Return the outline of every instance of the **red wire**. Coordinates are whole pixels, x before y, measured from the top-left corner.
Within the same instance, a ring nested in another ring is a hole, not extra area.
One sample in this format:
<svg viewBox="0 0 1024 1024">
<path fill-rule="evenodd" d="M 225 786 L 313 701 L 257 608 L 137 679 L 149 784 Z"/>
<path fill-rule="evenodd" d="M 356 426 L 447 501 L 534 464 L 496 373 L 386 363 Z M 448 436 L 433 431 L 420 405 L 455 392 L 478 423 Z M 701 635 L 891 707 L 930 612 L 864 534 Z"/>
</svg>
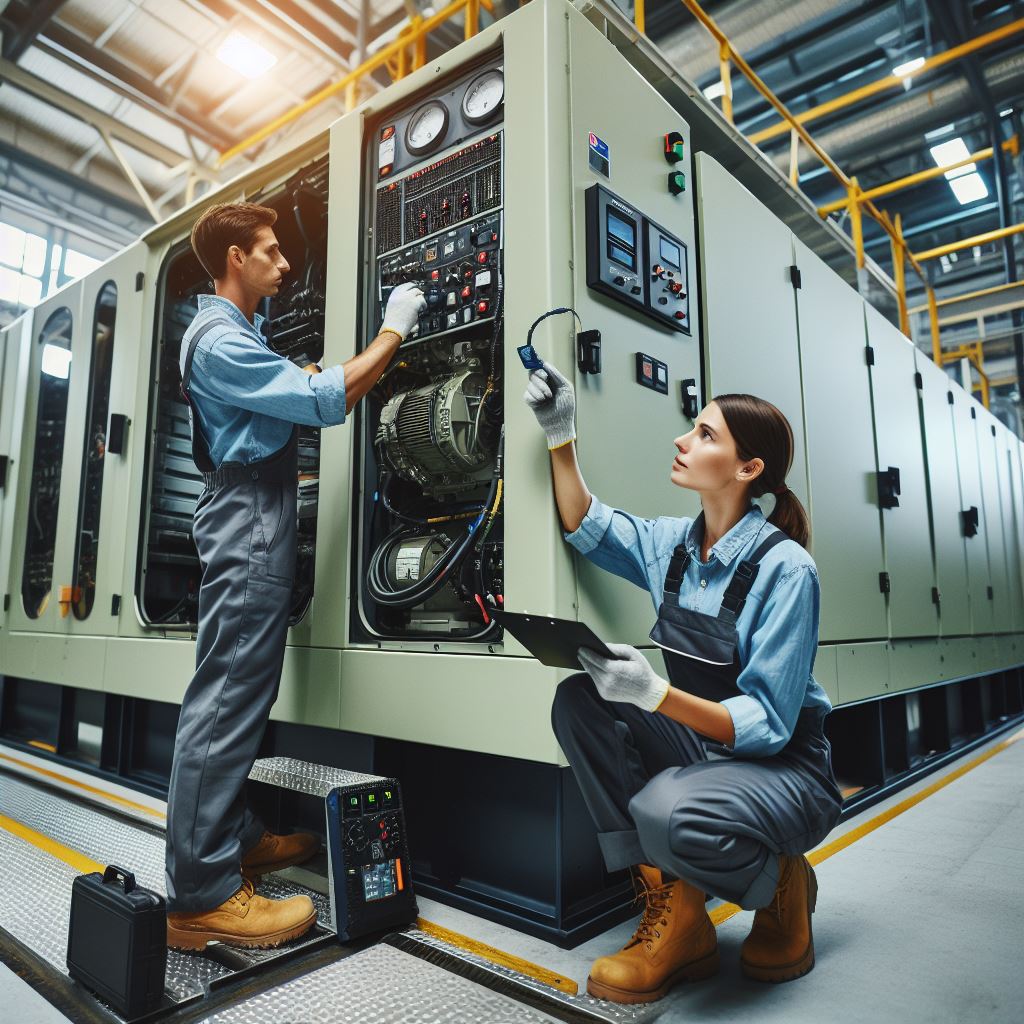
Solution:
<svg viewBox="0 0 1024 1024">
<path fill-rule="evenodd" d="M 478 594 L 474 594 L 474 598 L 483 615 L 485 625 L 489 625 L 491 620 L 487 612 L 486 607 L 480 595 Z"/>
</svg>

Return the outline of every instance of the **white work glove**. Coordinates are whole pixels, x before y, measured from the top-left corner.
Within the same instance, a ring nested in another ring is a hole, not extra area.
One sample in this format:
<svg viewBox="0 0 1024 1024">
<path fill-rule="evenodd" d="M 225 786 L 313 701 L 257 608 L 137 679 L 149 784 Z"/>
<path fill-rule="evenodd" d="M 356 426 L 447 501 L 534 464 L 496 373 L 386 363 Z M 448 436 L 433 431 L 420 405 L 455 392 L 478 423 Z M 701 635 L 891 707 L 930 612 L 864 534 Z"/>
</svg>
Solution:
<svg viewBox="0 0 1024 1024">
<path fill-rule="evenodd" d="M 585 647 L 578 648 L 577 657 L 593 680 L 600 695 L 607 701 L 629 703 L 653 713 L 662 703 L 670 690 L 670 684 L 656 674 L 652 666 L 640 652 L 630 645 L 608 644 L 608 648 L 616 657 L 609 659 Z"/>
<path fill-rule="evenodd" d="M 427 303 L 421 288 L 413 282 L 407 282 L 394 287 L 388 299 L 381 331 L 391 331 L 397 334 L 403 341 L 418 329 L 418 319 L 426 311 Z"/>
<path fill-rule="evenodd" d="M 545 361 L 542 368 L 531 371 L 523 400 L 533 411 L 547 437 L 548 448 L 552 450 L 575 440 L 575 394 L 572 384 L 551 364 Z M 548 379 L 555 381 L 558 386 L 553 393 Z"/>
</svg>

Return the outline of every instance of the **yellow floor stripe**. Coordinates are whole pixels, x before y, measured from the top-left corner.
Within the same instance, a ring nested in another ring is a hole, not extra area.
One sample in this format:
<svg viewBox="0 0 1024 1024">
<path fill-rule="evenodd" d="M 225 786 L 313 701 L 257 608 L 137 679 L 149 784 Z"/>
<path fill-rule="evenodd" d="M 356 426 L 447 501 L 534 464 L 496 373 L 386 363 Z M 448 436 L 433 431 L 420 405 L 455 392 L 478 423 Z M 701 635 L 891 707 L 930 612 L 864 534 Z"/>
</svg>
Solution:
<svg viewBox="0 0 1024 1024">
<path fill-rule="evenodd" d="M 443 941 L 488 960 L 500 966 L 506 967 L 539 981 L 567 994 L 575 995 L 579 992 L 577 983 L 556 973 L 537 965 L 423 919 L 419 917 L 417 924 L 422 931 Z"/>
<path fill-rule="evenodd" d="M 33 829 L 29 828 L 10 818 L 0 814 L 0 828 L 12 834 L 71 866 L 81 873 L 103 872 L 105 866 Z"/>
<path fill-rule="evenodd" d="M 807 858 L 812 865 L 816 865 L 851 845 L 964 775 L 1024 737 L 1024 729 L 923 789 L 833 841 L 808 854 Z M 708 915 L 717 927 L 740 912 L 742 907 L 729 903 L 718 907 Z"/>
<path fill-rule="evenodd" d="M 53 779 L 103 798 L 112 802 L 131 809 L 141 811 L 160 821 L 165 821 L 166 815 L 162 812 L 147 806 L 110 793 L 106 791 L 60 774 L 17 759 L 4 754 L 0 754 L 0 761 L 6 761 L 45 777 Z"/>
</svg>

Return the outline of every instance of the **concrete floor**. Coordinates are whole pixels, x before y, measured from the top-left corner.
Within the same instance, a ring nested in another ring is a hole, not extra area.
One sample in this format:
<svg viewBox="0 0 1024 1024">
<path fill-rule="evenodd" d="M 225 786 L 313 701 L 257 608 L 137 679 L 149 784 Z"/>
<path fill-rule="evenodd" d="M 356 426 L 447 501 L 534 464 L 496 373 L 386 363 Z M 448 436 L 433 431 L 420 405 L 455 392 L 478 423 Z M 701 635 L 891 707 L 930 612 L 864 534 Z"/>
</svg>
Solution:
<svg viewBox="0 0 1024 1024">
<path fill-rule="evenodd" d="M 766 986 L 744 980 L 738 966 L 739 950 L 753 915 L 742 912 L 719 926 L 723 972 L 711 981 L 675 990 L 663 1001 L 659 1022 L 756 1020 L 789 1024 L 863 1022 L 1017 1022 L 1024 1013 L 1024 739 L 1008 747 L 942 789 L 818 865 L 819 899 L 814 921 L 817 967 L 803 979 L 782 986 Z M 576 980 L 583 989 L 591 960 L 620 947 L 633 931 L 627 923 L 569 952 L 425 899 L 419 900 L 422 917 Z M 25 1024 L 60 1024 L 67 1019 L 0 964 L 0 999 L 5 1019 Z M 961 766 L 959 762 L 868 811 L 835 831 L 829 841 L 871 820 Z"/>
</svg>

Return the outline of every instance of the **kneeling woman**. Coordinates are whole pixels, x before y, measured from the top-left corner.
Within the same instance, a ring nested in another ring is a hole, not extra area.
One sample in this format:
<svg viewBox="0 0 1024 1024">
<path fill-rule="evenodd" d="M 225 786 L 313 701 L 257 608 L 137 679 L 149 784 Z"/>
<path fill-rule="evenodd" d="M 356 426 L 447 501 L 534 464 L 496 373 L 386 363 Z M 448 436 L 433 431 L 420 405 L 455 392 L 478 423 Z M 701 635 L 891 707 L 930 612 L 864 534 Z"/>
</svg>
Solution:
<svg viewBox="0 0 1024 1024">
<path fill-rule="evenodd" d="M 704 906 L 706 892 L 757 912 L 741 953 L 742 971 L 756 980 L 778 982 L 805 975 L 814 965 L 811 919 L 818 885 L 804 853 L 822 841 L 839 819 L 841 802 L 822 725 L 831 703 L 811 674 L 818 642 L 819 588 L 814 561 L 805 549 L 810 528 L 803 506 L 783 482 L 794 453 L 791 426 L 776 406 L 750 395 L 722 395 L 707 404 L 691 432 L 676 439 L 671 481 L 699 493 L 703 511 L 697 518 L 643 519 L 605 505 L 588 492 L 576 461 L 573 387 L 550 363 L 531 374 L 525 397 L 548 437 L 558 511 L 569 542 L 593 563 L 649 591 L 659 612 L 650 637 L 663 651 L 671 686 L 634 647 L 610 644 L 615 660 L 581 648 L 579 658 L 589 672 L 564 679 L 555 695 L 552 724 L 597 827 L 607 869 L 630 868 L 647 904 L 632 940 L 619 952 L 594 962 L 587 991 L 600 998 L 632 1003 L 659 999 L 676 981 L 706 979 L 718 970 L 717 934 Z M 770 492 L 777 498 L 769 520 L 751 499 Z"/>
</svg>

